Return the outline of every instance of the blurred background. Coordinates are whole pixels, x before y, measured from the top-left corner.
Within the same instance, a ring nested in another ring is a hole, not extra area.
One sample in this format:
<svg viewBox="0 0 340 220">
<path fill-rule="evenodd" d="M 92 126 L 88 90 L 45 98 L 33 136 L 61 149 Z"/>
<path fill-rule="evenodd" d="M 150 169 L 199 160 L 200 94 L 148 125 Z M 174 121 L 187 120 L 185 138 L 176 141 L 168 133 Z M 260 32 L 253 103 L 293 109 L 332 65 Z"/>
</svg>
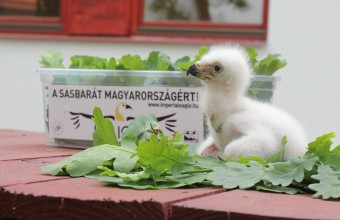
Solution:
<svg viewBox="0 0 340 220">
<path fill-rule="evenodd" d="M 298 119 L 306 129 L 310 140 L 322 134 L 333 131 L 338 133 L 335 143 L 340 143 L 340 85 L 340 24 L 340 0 L 280 0 L 270 1 L 266 10 L 266 0 L 236 1 L 229 0 L 203 1 L 203 6 L 198 7 L 196 2 L 188 3 L 160 0 L 134 1 L 123 7 L 122 3 L 130 1 L 116 1 L 115 5 L 109 4 L 110 0 L 97 1 L 101 5 L 96 5 L 93 0 L 79 6 L 81 1 L 72 0 L 74 8 L 70 11 L 57 0 L 0 0 L 0 129 L 14 129 L 36 131 L 44 131 L 42 88 L 40 77 L 35 71 L 39 67 L 40 51 L 58 50 L 64 54 L 66 64 L 72 55 L 79 54 L 106 57 L 119 57 L 126 54 L 138 54 L 145 58 L 152 50 L 165 52 L 174 60 L 185 55 L 194 56 L 200 45 L 208 45 L 232 40 L 248 46 L 253 46 L 258 50 L 260 59 L 269 53 L 279 53 L 287 60 L 288 66 L 274 74 L 280 77 L 273 99 L 273 104 L 284 109 Z M 105 12 L 110 9 L 113 13 L 105 17 L 93 14 L 89 17 L 84 15 L 86 11 L 93 8 Z M 137 10 L 143 10 L 136 17 Z M 262 15 L 268 11 L 268 17 Z M 241 12 L 246 11 L 246 16 Z"/>
</svg>

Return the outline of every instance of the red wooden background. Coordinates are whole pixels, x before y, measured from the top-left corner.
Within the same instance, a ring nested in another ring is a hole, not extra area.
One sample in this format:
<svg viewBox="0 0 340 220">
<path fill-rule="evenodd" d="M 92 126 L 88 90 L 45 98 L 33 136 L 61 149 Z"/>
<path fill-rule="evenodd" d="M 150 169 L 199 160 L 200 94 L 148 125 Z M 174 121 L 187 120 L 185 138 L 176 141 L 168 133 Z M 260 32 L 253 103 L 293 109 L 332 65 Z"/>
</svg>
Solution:
<svg viewBox="0 0 340 220">
<path fill-rule="evenodd" d="M 69 35 L 86 36 L 111 36 L 132 37 L 135 39 L 141 38 L 157 39 L 161 38 L 166 39 L 173 39 L 178 38 L 193 40 L 197 39 L 224 40 L 256 40 L 265 41 L 267 36 L 268 10 L 269 0 L 264 0 L 263 11 L 263 23 L 259 25 L 241 24 L 214 24 L 207 22 L 143 22 L 144 0 L 138 0 L 61 0 L 60 17 L 55 18 L 41 17 L 28 17 L 0 16 L 0 33 L 13 33 L 20 34 L 24 33 L 29 34 Z M 217 30 L 219 33 L 214 36 L 213 31 L 209 35 L 209 30 Z M 174 31 L 168 32 L 169 29 Z"/>
<path fill-rule="evenodd" d="M 88 1 L 80 0 L 64 0 L 62 3 L 62 15 L 64 27 L 64 33 L 72 35 L 100 35 L 125 36 L 129 35 L 130 19 L 131 9 L 130 11 L 131 0 L 86 0 Z"/>
</svg>

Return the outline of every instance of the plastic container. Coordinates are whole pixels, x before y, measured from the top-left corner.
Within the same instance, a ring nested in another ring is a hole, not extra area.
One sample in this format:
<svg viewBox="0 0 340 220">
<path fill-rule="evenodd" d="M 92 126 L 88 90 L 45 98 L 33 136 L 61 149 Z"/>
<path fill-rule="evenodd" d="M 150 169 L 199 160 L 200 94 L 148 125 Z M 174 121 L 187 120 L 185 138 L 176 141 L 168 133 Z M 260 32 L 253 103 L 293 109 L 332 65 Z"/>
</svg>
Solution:
<svg viewBox="0 0 340 220">
<path fill-rule="evenodd" d="M 79 69 L 47 69 L 38 69 L 43 87 L 43 94 L 46 136 L 46 144 L 55 146 L 74 147 L 84 148 L 92 146 L 92 133 L 94 129 L 94 124 L 91 117 L 93 108 L 97 106 L 101 108 L 105 117 L 113 120 L 118 138 L 132 119 L 138 115 L 155 114 L 165 134 L 172 135 L 174 131 L 181 131 L 184 135 L 184 141 L 191 144 L 197 144 L 203 141 L 206 133 L 204 123 L 204 116 L 202 111 L 199 107 L 199 98 L 203 88 L 198 80 L 193 77 L 187 77 L 184 73 L 172 71 L 119 71 Z M 268 76 L 255 76 L 247 95 L 262 101 L 271 102 L 277 78 Z"/>
</svg>

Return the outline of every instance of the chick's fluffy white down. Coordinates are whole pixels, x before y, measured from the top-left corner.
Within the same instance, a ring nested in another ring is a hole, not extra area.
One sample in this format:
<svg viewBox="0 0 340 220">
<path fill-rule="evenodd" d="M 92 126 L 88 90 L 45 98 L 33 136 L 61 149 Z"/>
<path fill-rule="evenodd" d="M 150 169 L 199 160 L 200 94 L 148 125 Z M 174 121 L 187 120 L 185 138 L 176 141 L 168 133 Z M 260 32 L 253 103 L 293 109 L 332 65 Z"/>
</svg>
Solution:
<svg viewBox="0 0 340 220">
<path fill-rule="evenodd" d="M 307 138 L 304 130 L 300 124 L 292 117 L 284 111 L 269 104 L 252 100 L 244 95 L 250 83 L 252 76 L 247 55 L 241 47 L 234 46 L 223 45 L 212 47 L 209 51 L 201 60 L 194 64 L 203 74 L 199 77 L 202 81 L 205 90 L 203 95 L 202 106 L 207 118 L 210 135 L 202 144 L 198 149 L 198 153 L 202 155 L 218 155 L 222 157 L 229 157 L 234 158 L 238 156 L 260 156 L 265 158 L 277 152 L 281 145 L 282 138 L 286 136 L 288 141 L 284 157 L 285 159 L 298 156 L 302 156 L 305 153 L 307 145 Z M 207 72 L 212 76 L 206 77 Z"/>
</svg>

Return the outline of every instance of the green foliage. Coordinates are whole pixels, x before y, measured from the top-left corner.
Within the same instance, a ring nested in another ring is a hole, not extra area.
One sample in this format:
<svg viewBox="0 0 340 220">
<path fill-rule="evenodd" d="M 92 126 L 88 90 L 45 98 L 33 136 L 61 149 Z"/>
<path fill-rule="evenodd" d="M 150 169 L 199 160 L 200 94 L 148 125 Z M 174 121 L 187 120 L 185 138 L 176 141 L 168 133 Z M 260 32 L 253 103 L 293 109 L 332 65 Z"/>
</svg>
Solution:
<svg viewBox="0 0 340 220">
<path fill-rule="evenodd" d="M 293 158 L 284 162 L 271 163 L 269 164 L 269 168 L 266 169 L 266 179 L 274 185 L 278 185 L 287 186 L 293 183 L 293 181 L 297 182 L 301 182 L 304 178 L 305 169 L 309 171 L 312 170 L 318 160 L 318 158 L 317 157 L 305 156 L 306 157 L 294 158 Z"/>
<path fill-rule="evenodd" d="M 267 158 L 263 158 L 255 156 L 247 157 L 240 157 L 235 160 L 228 159 L 224 160 L 213 157 L 201 157 L 197 155 L 190 155 L 187 149 L 188 145 L 182 142 L 183 134 L 177 131 L 172 138 L 164 136 L 154 116 L 138 116 L 125 131 L 121 142 L 117 142 L 111 121 L 104 119 L 100 108 L 94 108 L 94 119 L 97 129 L 94 133 L 94 142 L 101 145 L 86 149 L 59 162 L 43 167 L 41 172 L 53 175 L 69 175 L 73 177 L 84 176 L 97 179 L 107 185 L 137 189 L 156 189 L 186 187 L 213 186 L 220 186 L 226 189 L 240 188 L 290 194 L 303 193 L 313 193 L 315 198 L 320 197 L 324 199 L 340 199 L 340 162 L 339 147 L 333 148 L 331 139 L 335 137 L 334 133 L 325 134 L 309 144 L 308 151 L 304 156 L 283 161 L 283 156 L 285 152 L 285 147 L 288 140 L 284 137 L 279 151 Z"/>
<path fill-rule="evenodd" d="M 47 68 L 64 68 L 63 61 L 63 55 L 61 52 L 53 51 L 54 50 L 46 52 L 41 52 L 40 57 L 41 55 L 41 58 L 39 62 L 40 63 L 42 67 Z"/>
<path fill-rule="evenodd" d="M 122 139 L 130 138 L 136 141 L 145 140 L 149 140 L 153 130 L 159 130 L 160 126 L 158 125 L 156 117 L 153 115 L 149 115 L 147 116 L 138 116 L 129 124 L 128 128 L 123 131 L 122 135 Z"/>
<path fill-rule="evenodd" d="M 147 70 L 170 71 L 186 71 L 190 66 L 203 57 L 210 49 L 206 46 L 201 46 L 192 61 L 189 56 L 184 56 L 178 59 L 174 62 L 172 62 L 170 57 L 165 53 L 157 51 L 152 51 L 145 60 L 138 55 L 124 55 L 120 58 L 117 59 L 113 57 L 108 59 L 94 56 L 84 55 L 75 55 L 70 58 L 71 63 L 68 68 L 85 69 L 97 69 L 120 70 Z M 255 48 L 245 47 L 245 49 L 249 56 L 249 60 L 255 74 L 260 75 L 273 75 L 278 70 L 286 66 L 286 61 L 282 59 L 279 54 L 270 54 L 265 58 L 261 60 L 257 60 L 258 54 Z M 54 51 L 50 51 L 41 53 L 41 58 L 40 63 L 43 68 L 64 68 L 63 61 L 63 57 L 62 53 Z"/>
<path fill-rule="evenodd" d="M 129 54 L 130 55 L 125 55 L 121 57 L 118 61 L 120 69 L 127 70 L 146 70 L 147 68 L 142 61 L 141 57 L 139 55 L 135 55 L 133 56 Z"/>
<path fill-rule="evenodd" d="M 119 145 L 115 131 L 114 127 L 111 121 L 103 116 L 101 109 L 97 107 L 95 107 L 93 111 L 93 120 L 96 126 L 96 130 L 93 133 L 93 142 L 94 146 L 96 146 L 104 144 L 116 145 L 117 146 Z"/>
<path fill-rule="evenodd" d="M 71 63 L 69 67 L 69 68 L 76 69 L 107 69 L 108 65 L 108 59 L 92 56 L 83 55 L 85 56 L 77 55 L 76 55 L 71 57 Z"/>
<path fill-rule="evenodd" d="M 264 167 L 260 164 L 254 161 L 250 161 L 249 166 L 240 163 L 232 162 L 228 162 L 224 168 L 220 167 L 212 168 L 214 170 L 208 174 L 208 180 L 212 181 L 212 185 L 218 185 L 222 186 L 226 189 L 232 189 L 237 187 L 241 189 L 245 189 L 253 187 L 257 183 L 261 181 L 265 177 Z"/>
<path fill-rule="evenodd" d="M 284 160 L 285 147 L 286 147 L 288 141 L 286 136 L 285 135 L 282 139 L 280 148 L 278 152 L 270 156 L 265 160 L 270 163 L 279 162 L 283 162 Z"/>
<path fill-rule="evenodd" d="M 256 75 L 266 75 L 270 76 L 274 74 L 277 70 L 284 68 L 287 64 L 286 60 L 282 59 L 280 55 L 278 54 L 268 54 L 264 59 L 260 60 L 257 59 L 258 55 L 257 51 L 253 48 L 249 47 L 246 47 L 245 49 L 249 56 L 249 60 L 251 65 L 252 65 L 253 71 Z"/>
<path fill-rule="evenodd" d="M 307 154 L 313 154 L 319 157 L 327 156 L 332 155 L 340 155 L 340 145 L 339 145 L 332 150 L 330 150 L 333 143 L 333 142 L 331 139 L 335 137 L 335 133 L 333 132 L 326 134 L 319 137 L 314 141 L 308 144 L 308 150 Z"/>
<path fill-rule="evenodd" d="M 69 175 L 73 177 L 77 177 L 85 175 L 92 172 L 97 169 L 98 166 L 100 166 L 107 161 L 116 158 L 120 160 L 116 163 L 120 168 L 124 164 L 123 166 L 126 166 L 129 168 L 134 167 L 137 159 L 131 158 L 132 153 L 126 149 L 116 146 L 110 145 L 101 145 L 95 147 L 89 148 L 85 150 L 75 154 L 70 157 L 63 160 L 57 163 L 43 167 L 42 170 L 45 173 L 49 173 L 53 175 L 59 175 L 63 174 L 65 175 Z M 124 167 L 124 169 L 120 169 L 119 172 L 130 171 Z M 120 157 L 123 155 L 124 158 L 128 158 L 128 160 L 121 161 L 123 160 Z M 128 156 L 125 155 L 128 154 Z"/>
<path fill-rule="evenodd" d="M 309 188 L 315 191 L 317 192 L 313 195 L 313 197 L 317 197 L 322 196 L 323 199 L 335 198 L 339 198 L 340 196 L 340 171 L 334 171 L 330 166 L 322 164 L 318 166 L 317 174 L 311 177 L 321 182 L 309 185 Z"/>
<path fill-rule="evenodd" d="M 281 186 L 277 186 L 273 185 L 268 182 L 264 181 L 263 184 L 259 183 L 255 186 L 256 191 L 257 190 L 270 192 L 279 193 L 283 193 L 292 195 L 294 194 L 301 193 L 305 193 L 299 189 L 293 187 Z"/>
<path fill-rule="evenodd" d="M 175 175 L 179 175 L 183 171 L 187 165 L 193 165 L 192 160 L 189 156 L 188 152 L 186 151 L 186 147 L 179 148 L 175 148 L 175 147 L 171 140 L 169 141 L 167 136 L 162 136 L 158 139 L 157 134 L 152 134 L 149 140 L 144 140 L 140 141 L 137 151 L 139 158 L 140 163 L 146 166 L 150 166 L 153 170 L 159 173 L 170 172 Z"/>
</svg>

